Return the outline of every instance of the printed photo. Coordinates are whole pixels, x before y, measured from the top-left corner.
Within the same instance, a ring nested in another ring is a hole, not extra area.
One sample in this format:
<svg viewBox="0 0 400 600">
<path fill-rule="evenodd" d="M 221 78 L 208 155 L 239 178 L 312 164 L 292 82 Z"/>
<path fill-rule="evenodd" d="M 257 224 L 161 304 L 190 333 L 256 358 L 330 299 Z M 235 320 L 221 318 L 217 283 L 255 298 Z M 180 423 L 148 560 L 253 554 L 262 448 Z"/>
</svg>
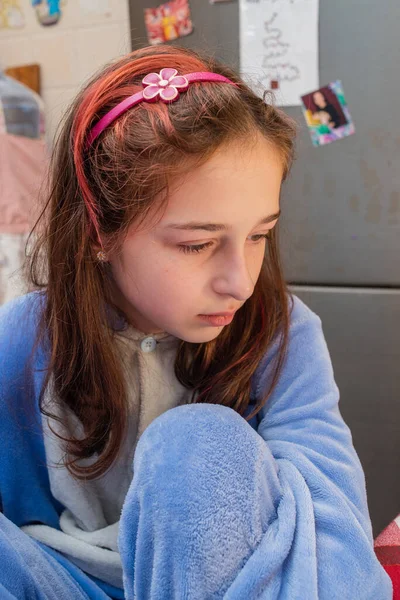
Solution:
<svg viewBox="0 0 400 600">
<path fill-rule="evenodd" d="M 303 111 L 310 133 L 313 145 L 318 146 L 324 145 L 351 135 L 355 132 L 354 124 L 350 115 L 344 95 L 341 81 L 337 80 L 315 91 L 301 97 L 303 104 Z"/>
<path fill-rule="evenodd" d="M 162 4 L 156 8 L 150 8 L 144 9 L 144 17 L 147 33 L 149 43 L 153 45 L 163 43 L 190 34 L 193 30 L 188 0 L 173 0 Z"/>
</svg>

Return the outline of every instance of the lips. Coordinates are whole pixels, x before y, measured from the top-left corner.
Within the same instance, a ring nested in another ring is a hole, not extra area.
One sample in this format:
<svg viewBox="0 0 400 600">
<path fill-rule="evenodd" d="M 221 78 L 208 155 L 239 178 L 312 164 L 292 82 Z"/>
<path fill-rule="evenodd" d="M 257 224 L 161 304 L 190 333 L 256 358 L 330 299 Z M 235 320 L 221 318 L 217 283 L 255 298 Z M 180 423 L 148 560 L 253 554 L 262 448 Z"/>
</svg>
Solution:
<svg viewBox="0 0 400 600">
<path fill-rule="evenodd" d="M 234 313 L 231 313 L 230 316 L 224 316 L 218 315 L 220 316 L 212 315 L 199 315 L 199 318 L 210 325 L 214 327 L 222 327 L 228 325 L 233 321 L 234 317 Z"/>
<path fill-rule="evenodd" d="M 230 317 L 234 315 L 236 311 L 232 311 L 230 312 L 221 312 L 215 313 L 205 314 L 202 316 L 221 316 Z"/>
</svg>

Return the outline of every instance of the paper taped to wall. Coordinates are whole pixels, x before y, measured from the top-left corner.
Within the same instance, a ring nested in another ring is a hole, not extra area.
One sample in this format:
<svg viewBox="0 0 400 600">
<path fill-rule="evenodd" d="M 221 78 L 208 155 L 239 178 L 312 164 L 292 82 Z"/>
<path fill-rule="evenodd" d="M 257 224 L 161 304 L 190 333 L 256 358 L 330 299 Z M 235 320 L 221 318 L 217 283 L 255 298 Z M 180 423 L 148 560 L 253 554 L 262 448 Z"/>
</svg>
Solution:
<svg viewBox="0 0 400 600">
<path fill-rule="evenodd" d="M 301 96 L 306 90 L 319 88 L 318 67 L 318 24 L 319 0 L 239 0 L 240 34 L 240 67 L 241 73 L 256 92 L 262 93 L 267 89 L 274 91 L 277 104 L 281 106 L 293 106 L 302 105 Z"/>
</svg>

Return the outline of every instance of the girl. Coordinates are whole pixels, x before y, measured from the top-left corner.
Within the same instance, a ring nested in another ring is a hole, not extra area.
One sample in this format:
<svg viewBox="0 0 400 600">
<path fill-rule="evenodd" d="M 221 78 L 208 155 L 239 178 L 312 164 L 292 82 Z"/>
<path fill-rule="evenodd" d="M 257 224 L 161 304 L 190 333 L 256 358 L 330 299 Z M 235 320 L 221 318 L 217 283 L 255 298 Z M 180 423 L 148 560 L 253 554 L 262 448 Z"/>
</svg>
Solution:
<svg viewBox="0 0 400 600">
<path fill-rule="evenodd" d="M 73 104 L 60 135 L 52 163 L 50 190 L 37 245 L 31 256 L 30 273 L 37 290 L 1 307 L 1 368 L 0 541 L 2 598 L 167 600 L 172 599 L 280 600 L 391 599 L 391 582 L 374 555 L 363 471 L 338 408 L 338 393 L 319 318 L 286 289 L 279 264 L 277 245 L 280 187 L 290 168 L 294 137 L 294 124 L 281 112 L 256 96 L 233 71 L 211 59 L 178 47 L 160 46 L 138 50 L 110 65 L 92 79 Z"/>
</svg>

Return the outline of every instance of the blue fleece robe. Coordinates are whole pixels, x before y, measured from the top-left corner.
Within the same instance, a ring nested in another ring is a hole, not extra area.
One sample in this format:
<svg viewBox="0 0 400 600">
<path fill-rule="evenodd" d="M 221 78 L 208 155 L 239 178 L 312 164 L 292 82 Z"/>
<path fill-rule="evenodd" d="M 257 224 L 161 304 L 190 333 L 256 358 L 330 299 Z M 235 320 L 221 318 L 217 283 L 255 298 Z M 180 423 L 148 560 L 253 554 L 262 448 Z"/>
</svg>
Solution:
<svg viewBox="0 0 400 600">
<path fill-rule="evenodd" d="M 287 360 L 278 384 L 268 403 L 249 425 L 231 409 L 215 405 L 190 405 L 173 408 L 154 420 L 139 440 L 134 461 L 135 474 L 122 511 L 119 545 L 124 571 L 124 591 L 89 577 L 56 552 L 25 536 L 33 548 L 29 566 L 30 584 L 48 590 L 39 597 L 71 600 L 71 593 L 47 589 L 43 570 L 62 564 L 88 596 L 99 600 L 107 597 L 143 600 L 218 598 L 229 600 L 391 600 L 392 584 L 374 554 L 372 532 L 367 505 L 364 475 L 348 429 L 338 409 L 339 396 L 319 318 L 294 296 Z M 19 527 L 36 522 L 58 528 L 63 506 L 51 496 L 37 401 L 48 357 L 45 347 L 36 349 L 32 365 L 28 361 L 33 346 L 42 297 L 37 293 L 25 295 L 0 308 L 0 500 L 5 522 L 0 521 L 0 529 L 6 537 L 12 523 Z M 252 401 L 266 390 L 278 344 L 277 339 L 260 363 L 252 381 Z M 17 598 L 6 584 L 15 578 L 16 562 L 3 562 L 0 583 L 4 598 Z M 207 548 L 203 562 L 218 549 L 219 565 L 213 560 L 202 575 L 201 548 Z M 182 530 L 169 516 L 180 510 Z M 16 547 L 25 539 L 14 535 Z M 193 548 L 193 538 L 199 543 Z"/>
</svg>

